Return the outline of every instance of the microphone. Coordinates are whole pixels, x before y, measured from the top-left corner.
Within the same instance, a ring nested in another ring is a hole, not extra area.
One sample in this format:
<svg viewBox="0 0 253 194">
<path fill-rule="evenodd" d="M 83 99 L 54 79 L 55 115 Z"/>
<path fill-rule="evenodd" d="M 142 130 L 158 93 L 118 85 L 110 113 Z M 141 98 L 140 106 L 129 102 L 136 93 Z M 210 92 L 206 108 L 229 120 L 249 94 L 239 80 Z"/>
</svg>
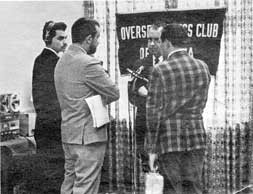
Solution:
<svg viewBox="0 0 253 194">
<path fill-rule="evenodd" d="M 144 66 L 140 66 L 137 70 L 136 72 L 138 75 L 144 70 Z"/>
<path fill-rule="evenodd" d="M 148 83 L 150 81 L 144 77 L 143 77 L 139 75 L 144 68 L 142 65 L 136 72 L 128 68 L 126 69 L 132 76 L 140 79 Z"/>
</svg>

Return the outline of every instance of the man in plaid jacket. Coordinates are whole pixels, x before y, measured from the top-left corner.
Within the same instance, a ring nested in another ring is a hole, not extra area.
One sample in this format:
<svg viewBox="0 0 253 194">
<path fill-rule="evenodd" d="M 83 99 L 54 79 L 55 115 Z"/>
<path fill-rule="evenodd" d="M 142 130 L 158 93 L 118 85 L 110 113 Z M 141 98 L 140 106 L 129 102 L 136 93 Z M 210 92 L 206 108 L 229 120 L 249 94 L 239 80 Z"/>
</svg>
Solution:
<svg viewBox="0 0 253 194">
<path fill-rule="evenodd" d="M 162 175 L 170 182 L 168 190 L 164 192 L 167 194 L 179 194 L 183 193 L 192 194 L 202 194 L 203 187 L 201 178 L 204 158 L 204 153 L 206 146 L 206 135 L 203 123 L 202 116 L 203 110 L 206 104 L 210 79 L 210 74 L 207 65 L 202 61 L 189 56 L 184 47 L 187 40 L 187 32 L 180 24 L 170 24 L 165 27 L 162 32 L 160 46 L 164 61 L 155 66 L 152 72 L 148 91 L 148 95 L 146 105 L 147 132 L 146 141 L 147 150 L 150 156 L 150 168 L 154 170 L 154 159 L 158 153 L 159 167 Z"/>
</svg>

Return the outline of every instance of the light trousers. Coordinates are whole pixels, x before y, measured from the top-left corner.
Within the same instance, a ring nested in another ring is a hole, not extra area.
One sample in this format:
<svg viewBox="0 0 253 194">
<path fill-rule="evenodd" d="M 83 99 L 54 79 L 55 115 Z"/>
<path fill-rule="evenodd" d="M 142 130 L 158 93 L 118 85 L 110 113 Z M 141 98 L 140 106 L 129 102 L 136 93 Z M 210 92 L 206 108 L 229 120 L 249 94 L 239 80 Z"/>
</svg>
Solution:
<svg viewBox="0 0 253 194">
<path fill-rule="evenodd" d="M 101 169 L 103 164 L 106 147 L 106 142 L 98 142 L 93 144 L 85 145 L 71 144 L 63 143 L 63 147 L 65 158 L 65 164 L 64 168 L 65 168 L 64 180 L 61 187 L 61 194 L 97 194 L 99 188 L 101 173 Z"/>
</svg>

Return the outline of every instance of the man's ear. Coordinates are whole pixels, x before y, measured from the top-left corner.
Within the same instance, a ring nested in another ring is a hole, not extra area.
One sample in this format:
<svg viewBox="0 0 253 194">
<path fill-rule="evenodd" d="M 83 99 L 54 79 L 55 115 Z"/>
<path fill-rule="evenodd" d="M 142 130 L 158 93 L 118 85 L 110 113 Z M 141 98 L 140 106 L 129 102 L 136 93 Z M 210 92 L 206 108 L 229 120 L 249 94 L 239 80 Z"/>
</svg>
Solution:
<svg viewBox="0 0 253 194">
<path fill-rule="evenodd" d="M 166 45 L 167 48 L 171 47 L 172 45 L 170 41 L 166 39 L 164 41 Z"/>
<path fill-rule="evenodd" d="M 175 47 L 174 46 L 171 42 L 172 41 L 168 41 L 168 45 L 171 47 Z"/>
<path fill-rule="evenodd" d="M 92 35 L 88 35 L 85 39 L 88 44 L 91 44 L 92 40 L 93 40 Z"/>
</svg>

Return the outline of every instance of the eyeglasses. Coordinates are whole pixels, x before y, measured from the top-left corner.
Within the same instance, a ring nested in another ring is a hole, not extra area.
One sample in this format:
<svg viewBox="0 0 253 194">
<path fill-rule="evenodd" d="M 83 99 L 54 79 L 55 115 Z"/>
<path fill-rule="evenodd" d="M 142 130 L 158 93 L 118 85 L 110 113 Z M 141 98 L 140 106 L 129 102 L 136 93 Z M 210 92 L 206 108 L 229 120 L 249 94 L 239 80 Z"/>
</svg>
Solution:
<svg viewBox="0 0 253 194">
<path fill-rule="evenodd" d="M 148 38 L 148 42 L 149 42 L 152 43 L 150 42 L 157 43 L 161 40 L 158 38 Z"/>
</svg>

